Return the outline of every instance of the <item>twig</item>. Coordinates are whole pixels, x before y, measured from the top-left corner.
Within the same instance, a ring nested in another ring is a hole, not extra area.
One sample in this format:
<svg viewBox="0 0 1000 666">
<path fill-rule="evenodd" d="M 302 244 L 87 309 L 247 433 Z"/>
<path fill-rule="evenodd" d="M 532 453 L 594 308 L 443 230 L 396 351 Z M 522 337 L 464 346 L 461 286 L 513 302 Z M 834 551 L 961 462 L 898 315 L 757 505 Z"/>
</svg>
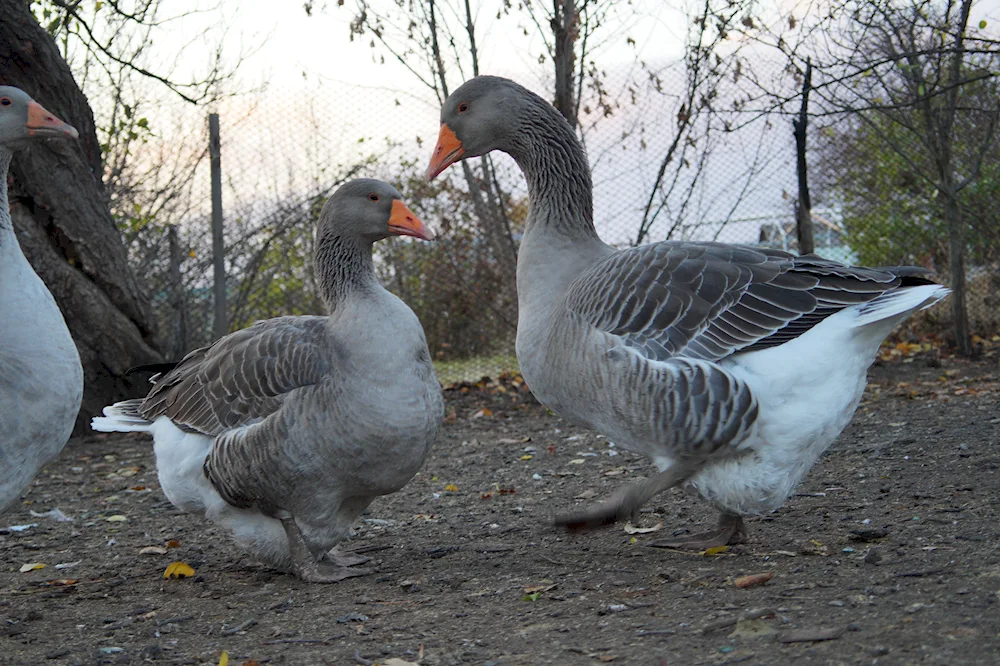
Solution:
<svg viewBox="0 0 1000 666">
<path fill-rule="evenodd" d="M 894 574 L 895 577 L 920 577 L 938 574 L 947 571 L 947 568 L 939 568 L 930 570 L 907 572 L 903 572 Z"/>
<path fill-rule="evenodd" d="M 322 639 L 276 639 L 262 642 L 265 645 L 288 644 L 327 644 L 335 640 L 346 637 L 348 634 L 338 634 Z"/>
<path fill-rule="evenodd" d="M 353 657 L 355 661 L 363 666 L 374 666 L 375 662 L 362 657 L 359 649 L 356 649 L 354 653 Z"/>
<path fill-rule="evenodd" d="M 252 618 L 251 618 L 238 625 L 235 626 L 229 629 L 223 629 L 221 633 L 226 636 L 236 634 L 249 628 L 257 624 L 257 620 Z"/>
</svg>

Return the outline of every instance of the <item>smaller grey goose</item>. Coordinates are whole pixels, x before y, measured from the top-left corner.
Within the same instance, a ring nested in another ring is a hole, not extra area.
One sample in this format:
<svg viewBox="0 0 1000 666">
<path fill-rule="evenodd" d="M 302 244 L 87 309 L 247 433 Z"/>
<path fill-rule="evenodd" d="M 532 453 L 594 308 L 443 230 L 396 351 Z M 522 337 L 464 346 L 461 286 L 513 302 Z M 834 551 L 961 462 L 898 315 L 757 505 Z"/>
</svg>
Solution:
<svg viewBox="0 0 1000 666">
<path fill-rule="evenodd" d="M 81 404 L 83 389 L 83 373 L 78 352 L 61 312 L 50 292 L 24 256 L 15 234 L 9 208 L 7 178 L 13 151 L 32 141 L 49 137 L 77 139 L 77 130 L 47 111 L 19 88 L 0 86 L 0 428 L 0 466 L 4 470 L 0 480 L 0 512 L 17 499 L 43 466 L 62 450 L 71 434 Z"/>
<path fill-rule="evenodd" d="M 98 431 L 141 431 L 153 434 L 158 477 L 166 497 L 181 510 L 200 514 L 229 530 L 241 546 L 274 567 L 294 573 L 307 582 L 333 582 L 369 572 L 353 566 L 363 559 L 330 551 L 349 535 L 354 522 L 376 497 L 400 490 L 421 467 L 443 418 L 443 399 L 420 323 L 410 308 L 378 283 L 372 257 L 373 243 L 394 234 L 429 239 L 433 236 L 401 200 L 398 190 L 385 182 L 360 178 L 338 188 L 322 209 L 316 228 L 315 267 L 321 295 L 330 312 L 328 316 L 289 316 L 260 321 L 189 354 L 173 368 L 153 377 L 154 385 L 145 399 L 119 402 L 91 422 Z"/>
<path fill-rule="evenodd" d="M 661 473 L 620 490 L 606 503 L 582 514 L 557 517 L 556 523 L 573 528 L 595 527 L 629 516 L 662 489 L 683 483 L 715 506 L 721 514 L 719 529 L 659 545 L 700 549 L 744 540 L 743 516 L 766 513 L 780 506 L 851 419 L 866 386 L 866 373 L 883 339 L 908 315 L 943 298 L 949 290 L 928 280 L 924 270 L 913 266 L 876 269 L 848 266 L 813 255 L 801 256 L 762 248 L 705 242 L 666 241 L 620 250 L 603 243 L 593 225 L 591 176 L 586 156 L 568 123 L 548 102 L 510 80 L 482 75 L 463 84 L 443 104 L 439 139 L 426 175 L 431 179 L 458 160 L 500 150 L 514 157 L 527 180 L 530 208 L 517 262 L 518 320 L 516 352 L 525 381 L 540 401 L 568 420 L 596 429 L 623 447 L 648 455 Z"/>
</svg>

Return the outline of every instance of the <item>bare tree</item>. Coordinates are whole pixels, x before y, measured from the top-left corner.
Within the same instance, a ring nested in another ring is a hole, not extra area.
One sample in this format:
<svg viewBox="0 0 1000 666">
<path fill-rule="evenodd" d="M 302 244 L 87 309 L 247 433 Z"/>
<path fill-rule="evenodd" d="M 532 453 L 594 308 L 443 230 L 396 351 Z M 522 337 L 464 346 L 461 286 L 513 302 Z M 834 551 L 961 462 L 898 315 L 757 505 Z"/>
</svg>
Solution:
<svg viewBox="0 0 1000 666">
<path fill-rule="evenodd" d="M 840 0 L 814 17 L 802 17 L 795 40 L 784 35 L 784 25 L 796 29 L 795 17 L 775 23 L 783 28 L 776 31 L 755 30 L 754 37 L 785 52 L 796 75 L 802 73 L 805 55 L 809 55 L 821 80 L 811 87 L 824 107 L 814 115 L 855 118 L 876 135 L 909 166 L 912 173 L 932 186 L 938 193 L 939 211 L 947 226 L 955 342 L 960 354 L 971 354 L 966 295 L 967 226 L 959 201 L 959 192 L 978 181 L 985 156 L 990 152 L 1000 113 L 1000 101 L 993 97 L 962 95 L 963 90 L 997 74 L 994 60 L 1000 53 L 1000 43 L 968 23 L 973 0 L 920 0 L 863 2 L 859 0 Z M 978 142 L 959 141 L 958 128 L 971 125 L 981 128 Z M 761 98 L 779 108 L 793 98 L 772 89 Z"/>
</svg>

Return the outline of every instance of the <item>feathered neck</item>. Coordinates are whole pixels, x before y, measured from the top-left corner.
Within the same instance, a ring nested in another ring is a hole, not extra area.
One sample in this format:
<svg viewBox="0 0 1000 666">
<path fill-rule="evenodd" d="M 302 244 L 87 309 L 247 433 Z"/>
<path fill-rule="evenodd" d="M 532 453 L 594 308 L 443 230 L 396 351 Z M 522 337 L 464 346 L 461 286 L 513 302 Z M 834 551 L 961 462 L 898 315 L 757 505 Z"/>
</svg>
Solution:
<svg viewBox="0 0 1000 666">
<path fill-rule="evenodd" d="M 328 231 L 319 234 L 314 255 L 315 266 L 321 296 L 331 312 L 348 297 L 360 291 L 366 291 L 379 284 L 375 272 L 372 256 L 373 243 L 355 236 L 347 236 Z"/>
<path fill-rule="evenodd" d="M 580 143 L 569 125 L 556 109 L 535 94 L 525 91 L 524 103 L 520 111 L 517 131 L 510 137 L 507 152 L 514 158 L 523 172 L 527 182 L 532 209 L 529 219 L 528 232 L 536 225 L 578 238 L 599 239 L 593 224 L 592 182 L 588 161 Z"/>
</svg>

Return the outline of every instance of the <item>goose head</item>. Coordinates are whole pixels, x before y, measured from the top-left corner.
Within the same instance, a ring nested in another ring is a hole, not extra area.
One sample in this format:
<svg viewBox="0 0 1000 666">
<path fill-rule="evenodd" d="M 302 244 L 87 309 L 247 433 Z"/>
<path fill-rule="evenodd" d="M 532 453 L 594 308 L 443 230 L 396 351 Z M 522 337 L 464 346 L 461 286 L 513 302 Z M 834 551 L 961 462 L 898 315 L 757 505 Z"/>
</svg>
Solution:
<svg viewBox="0 0 1000 666">
<path fill-rule="evenodd" d="M 464 83 L 449 96 L 442 107 L 440 134 L 429 165 L 425 174 L 426 180 L 432 180 L 449 166 L 463 159 L 484 155 L 494 150 L 509 152 L 511 140 L 517 133 L 517 124 L 522 117 L 530 99 L 530 93 L 524 88 L 510 80 L 493 76 L 478 76 Z"/>
<path fill-rule="evenodd" d="M 44 108 L 23 91 L 11 86 L 0 86 L 0 144 L 11 148 L 15 148 L 32 139 L 52 137 L 77 139 L 79 135 L 76 129 L 58 118 Z"/>
<path fill-rule="evenodd" d="M 328 200 L 321 213 L 317 230 L 319 236 L 330 234 L 342 236 L 355 236 L 373 242 L 379 241 L 391 235 L 411 236 L 424 240 L 434 240 L 434 235 L 414 213 L 403 203 L 401 195 L 395 187 L 383 181 L 372 179 L 355 179 L 341 186 Z"/>
</svg>

